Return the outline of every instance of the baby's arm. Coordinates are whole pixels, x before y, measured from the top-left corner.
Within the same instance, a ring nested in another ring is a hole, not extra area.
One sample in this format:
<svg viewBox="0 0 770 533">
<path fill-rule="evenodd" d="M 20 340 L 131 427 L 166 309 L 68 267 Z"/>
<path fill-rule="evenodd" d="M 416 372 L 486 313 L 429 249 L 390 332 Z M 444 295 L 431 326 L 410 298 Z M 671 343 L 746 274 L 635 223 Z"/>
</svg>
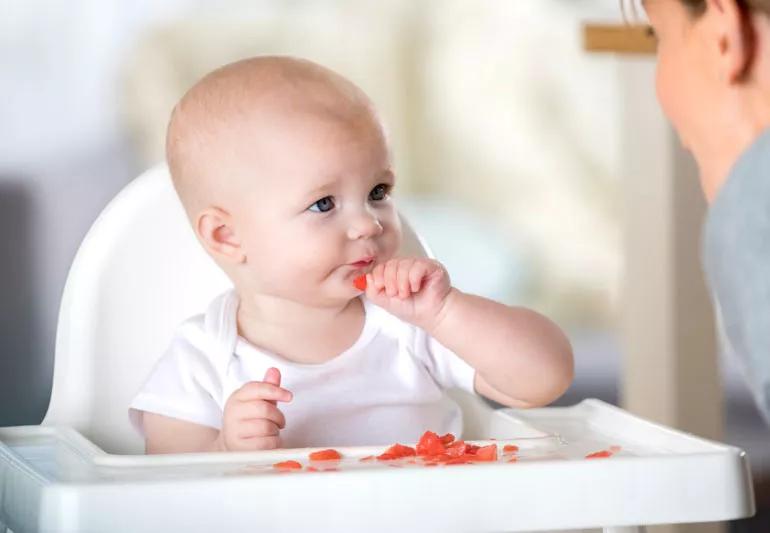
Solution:
<svg viewBox="0 0 770 533">
<path fill-rule="evenodd" d="M 462 358 L 476 370 L 475 387 L 477 392 L 497 402 L 516 407 L 531 407 L 547 404 L 559 397 L 570 385 L 573 375 L 573 358 L 570 343 L 558 326 L 540 314 L 527 309 L 507 306 L 481 297 L 463 293 L 451 286 L 447 272 L 439 262 L 425 259 L 397 259 L 377 266 L 367 277 L 367 297 L 396 315 L 422 328 L 444 346 Z"/>
<path fill-rule="evenodd" d="M 267 371 L 263 382 L 248 382 L 231 395 L 225 405 L 221 430 L 149 412 L 143 412 L 143 422 L 146 439 L 146 454 L 165 453 L 205 452 L 224 451 L 246 451 L 279 448 L 280 444 L 279 432 L 285 425 L 285 417 L 276 406 L 276 401 L 290 401 L 292 396 L 289 391 L 280 387 L 280 373 L 276 368 L 272 368 Z"/>
<path fill-rule="evenodd" d="M 199 452 L 218 451 L 218 443 L 220 431 L 214 428 L 146 411 L 142 415 L 142 421 L 146 437 L 145 446 L 145 453 L 152 454 Z"/>
<path fill-rule="evenodd" d="M 571 346 L 561 329 L 545 317 L 529 309 L 512 307 L 452 289 L 432 329 L 428 331 L 435 339 L 461 357 L 476 369 L 475 386 L 477 392 L 495 401 L 514 407 L 531 407 L 549 404 L 563 394 L 573 379 L 573 358 Z"/>
</svg>

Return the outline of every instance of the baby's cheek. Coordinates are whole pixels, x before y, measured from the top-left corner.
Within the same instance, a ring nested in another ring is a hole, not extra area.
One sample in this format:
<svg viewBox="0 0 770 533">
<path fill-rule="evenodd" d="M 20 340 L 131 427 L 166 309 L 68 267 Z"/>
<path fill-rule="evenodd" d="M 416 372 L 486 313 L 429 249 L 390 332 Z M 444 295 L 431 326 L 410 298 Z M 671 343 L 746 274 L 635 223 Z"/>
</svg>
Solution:
<svg viewBox="0 0 770 533">
<path fill-rule="evenodd" d="M 395 213 L 393 219 L 388 221 L 384 226 L 384 231 L 381 237 L 382 247 L 381 256 L 385 254 L 388 256 L 379 258 L 385 260 L 397 255 L 402 246 L 403 240 L 403 236 L 400 221 Z"/>
</svg>

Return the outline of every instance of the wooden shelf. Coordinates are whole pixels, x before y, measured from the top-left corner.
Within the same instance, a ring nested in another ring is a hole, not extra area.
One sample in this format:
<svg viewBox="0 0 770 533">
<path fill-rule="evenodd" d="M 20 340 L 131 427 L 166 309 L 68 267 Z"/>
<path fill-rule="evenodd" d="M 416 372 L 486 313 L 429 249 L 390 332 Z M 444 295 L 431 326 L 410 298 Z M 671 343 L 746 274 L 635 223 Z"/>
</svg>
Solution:
<svg viewBox="0 0 770 533">
<path fill-rule="evenodd" d="M 589 52 L 600 53 L 645 54 L 656 54 L 657 40 L 647 25 L 605 24 L 584 24 L 584 49 Z"/>
</svg>

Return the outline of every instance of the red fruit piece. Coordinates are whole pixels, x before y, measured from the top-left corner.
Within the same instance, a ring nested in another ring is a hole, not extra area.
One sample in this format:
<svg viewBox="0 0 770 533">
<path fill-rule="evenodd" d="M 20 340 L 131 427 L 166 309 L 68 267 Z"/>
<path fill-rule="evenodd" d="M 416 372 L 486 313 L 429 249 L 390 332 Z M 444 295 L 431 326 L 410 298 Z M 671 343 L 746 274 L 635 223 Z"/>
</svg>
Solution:
<svg viewBox="0 0 770 533">
<path fill-rule="evenodd" d="M 427 430 L 420 439 L 416 447 L 416 454 L 422 456 L 430 456 L 442 454 L 445 452 L 445 446 L 438 435 L 435 433 Z"/>
<path fill-rule="evenodd" d="M 358 290 L 365 291 L 367 287 L 367 282 L 366 275 L 362 275 L 354 279 L 353 285 L 354 283 L 354 285 Z"/>
<path fill-rule="evenodd" d="M 438 454 L 440 455 L 426 456 L 421 456 L 421 459 L 424 464 L 436 464 L 445 462 L 451 459 L 452 456 L 445 454 Z"/>
<path fill-rule="evenodd" d="M 273 464 L 273 467 L 280 470 L 286 470 L 284 471 L 302 469 L 302 465 L 298 462 L 293 460 L 285 461 Z"/>
<path fill-rule="evenodd" d="M 491 444 L 491 445 L 480 447 L 475 454 L 476 460 L 481 461 L 497 461 L 497 447 L 495 444 Z"/>
<path fill-rule="evenodd" d="M 466 444 L 466 448 L 465 453 L 469 454 L 474 455 L 477 453 L 480 448 L 479 446 L 471 444 Z"/>
<path fill-rule="evenodd" d="M 503 446 L 503 453 L 514 453 L 519 451 L 519 447 L 515 445 L 509 444 Z"/>
<path fill-rule="evenodd" d="M 384 454 L 390 454 L 394 455 L 398 457 L 411 457 L 416 455 L 415 449 L 411 447 L 403 445 L 397 443 L 392 446 L 385 451 Z"/>
<path fill-rule="evenodd" d="M 342 458 L 341 454 L 337 451 L 333 449 L 324 450 L 313 452 L 309 454 L 309 459 L 313 461 L 322 461 L 339 460 Z"/>
<path fill-rule="evenodd" d="M 454 442 L 446 448 L 446 454 L 452 457 L 458 457 L 464 455 L 466 451 L 467 446 L 465 442 L 461 440 Z"/>
<path fill-rule="evenodd" d="M 449 445 L 455 441 L 455 437 L 452 433 L 448 433 L 440 437 L 440 439 L 445 446 Z"/>
<path fill-rule="evenodd" d="M 380 455 L 375 458 L 379 461 L 389 461 L 399 459 L 398 455 L 388 453 L 384 453 Z"/>
<path fill-rule="evenodd" d="M 603 450 L 589 454 L 585 456 L 586 459 L 607 458 L 612 457 L 613 453 L 607 450 Z"/>
</svg>

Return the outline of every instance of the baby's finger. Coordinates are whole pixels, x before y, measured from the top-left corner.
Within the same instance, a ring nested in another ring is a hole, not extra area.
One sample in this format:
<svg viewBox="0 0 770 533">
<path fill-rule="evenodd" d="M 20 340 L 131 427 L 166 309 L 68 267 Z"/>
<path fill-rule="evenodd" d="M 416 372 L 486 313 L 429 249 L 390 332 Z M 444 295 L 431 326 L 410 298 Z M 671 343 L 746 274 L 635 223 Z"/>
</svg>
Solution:
<svg viewBox="0 0 770 533">
<path fill-rule="evenodd" d="M 269 383 L 253 381 L 244 385 L 235 393 L 236 397 L 239 401 L 250 401 L 257 400 L 290 402 L 293 396 L 291 392 L 281 387 Z"/>
<path fill-rule="evenodd" d="M 384 281 L 385 291 L 388 297 L 394 297 L 398 294 L 397 280 L 398 260 L 390 260 L 385 264 L 384 273 Z"/>
<path fill-rule="evenodd" d="M 268 368 L 263 379 L 263 382 L 278 386 L 280 386 L 281 382 L 281 372 L 276 368 L 272 367 Z M 270 402 L 275 404 L 275 400 Z"/>
<path fill-rule="evenodd" d="M 257 401 L 242 402 L 233 407 L 234 411 L 232 416 L 237 420 L 252 420 L 261 419 L 268 420 L 274 423 L 280 428 L 284 428 L 286 423 L 284 413 L 271 402 L 255 400 Z"/>
<path fill-rule="evenodd" d="M 241 439 L 237 439 L 237 451 L 246 451 L 267 450 L 281 448 L 281 441 L 279 436 L 264 436 L 262 437 L 254 437 Z"/>
<path fill-rule="evenodd" d="M 427 274 L 429 270 L 429 266 L 424 262 L 418 262 L 414 264 L 409 273 L 409 281 L 411 289 L 413 293 L 419 292 L 421 288 L 423 280 Z"/>
<path fill-rule="evenodd" d="M 240 439 L 246 439 L 256 437 L 262 437 L 275 436 L 279 435 L 280 429 L 275 423 L 269 420 L 260 419 L 258 420 L 246 420 L 239 423 L 236 435 Z"/>
<path fill-rule="evenodd" d="M 370 290 L 374 292 L 378 292 L 382 290 L 385 286 L 384 279 L 384 271 L 385 265 L 381 263 L 381 264 L 376 265 L 369 275 L 367 277 L 367 286 Z"/>
<path fill-rule="evenodd" d="M 410 272 L 415 262 L 413 259 L 404 259 L 399 262 L 397 273 L 397 280 L 398 294 L 399 298 L 404 299 L 408 297 L 412 291 L 410 289 L 410 277 L 409 279 Z"/>
<path fill-rule="evenodd" d="M 281 381 L 281 375 L 280 370 L 274 367 L 270 367 L 272 368 L 268 368 L 263 379 L 263 382 L 275 385 L 280 387 Z"/>
</svg>

